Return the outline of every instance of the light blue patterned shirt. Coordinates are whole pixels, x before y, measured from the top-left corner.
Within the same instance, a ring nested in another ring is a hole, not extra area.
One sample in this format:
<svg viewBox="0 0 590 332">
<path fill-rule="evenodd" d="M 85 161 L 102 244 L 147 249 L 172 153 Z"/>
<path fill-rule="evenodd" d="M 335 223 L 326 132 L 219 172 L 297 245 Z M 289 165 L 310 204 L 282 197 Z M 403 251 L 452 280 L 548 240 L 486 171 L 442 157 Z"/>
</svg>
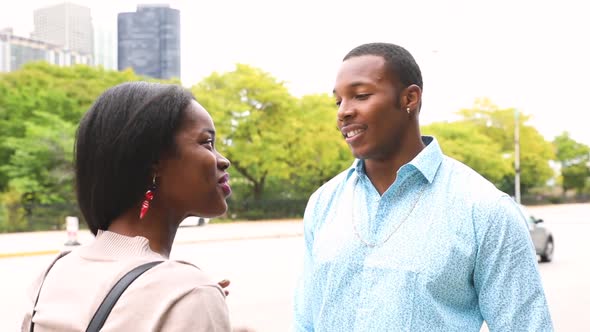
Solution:
<svg viewBox="0 0 590 332">
<path fill-rule="evenodd" d="M 358 160 L 347 170 L 326 183 L 311 196 L 304 217 L 305 254 L 303 275 L 295 295 L 295 331 L 358 331 L 480 331 L 484 319 L 491 331 L 553 331 L 552 324 L 537 266 L 536 257 L 525 219 L 512 199 L 464 164 L 443 155 L 436 138 L 424 136 L 423 141 L 428 146 L 410 162 L 399 169 L 395 181 L 381 197 L 364 172 L 364 163 Z"/>
</svg>

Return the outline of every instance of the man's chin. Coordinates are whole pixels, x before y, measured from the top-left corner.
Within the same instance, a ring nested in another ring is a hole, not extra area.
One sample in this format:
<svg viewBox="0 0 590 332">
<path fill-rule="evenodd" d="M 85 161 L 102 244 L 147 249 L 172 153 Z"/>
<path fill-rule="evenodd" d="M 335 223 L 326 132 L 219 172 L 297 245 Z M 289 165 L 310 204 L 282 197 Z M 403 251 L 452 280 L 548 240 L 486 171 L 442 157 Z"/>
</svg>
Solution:
<svg viewBox="0 0 590 332">
<path fill-rule="evenodd" d="M 366 152 L 359 149 L 351 149 L 352 154 L 354 158 L 359 159 L 367 159 L 367 154 Z"/>
</svg>

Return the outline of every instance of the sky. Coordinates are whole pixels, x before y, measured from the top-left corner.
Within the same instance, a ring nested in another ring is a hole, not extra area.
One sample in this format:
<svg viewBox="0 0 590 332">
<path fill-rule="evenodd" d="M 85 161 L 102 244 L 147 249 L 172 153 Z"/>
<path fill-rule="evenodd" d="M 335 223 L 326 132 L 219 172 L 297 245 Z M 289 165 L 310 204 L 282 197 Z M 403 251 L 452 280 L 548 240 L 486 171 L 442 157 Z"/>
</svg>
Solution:
<svg viewBox="0 0 590 332">
<path fill-rule="evenodd" d="M 247 0 L 183 1 L 73 0 L 74 3 L 91 7 L 93 23 L 116 31 L 116 13 L 135 11 L 137 4 L 165 3 L 181 11 L 181 77 L 183 85 L 191 86 L 212 73 L 234 70 L 236 62 L 260 67 L 285 83 L 294 96 L 315 93 L 331 93 L 336 73 L 344 55 L 354 47 L 366 42 L 390 42 L 403 46 L 413 54 L 422 70 L 424 85 L 421 124 L 455 120 L 457 110 L 472 107 L 476 98 L 488 98 L 501 108 L 517 108 L 520 112 L 531 116 L 530 124 L 534 126 L 549 140 L 565 131 L 580 142 L 590 145 L 590 100 L 585 93 L 590 86 L 590 12 L 584 1 L 574 0 L 547 1 L 543 0 L 388 0 Z M 58 0 L 20 0 L 8 5 L 3 4 L 0 14 L 0 27 L 12 27 L 17 35 L 28 36 L 33 29 L 33 10 L 62 2 Z"/>
</svg>

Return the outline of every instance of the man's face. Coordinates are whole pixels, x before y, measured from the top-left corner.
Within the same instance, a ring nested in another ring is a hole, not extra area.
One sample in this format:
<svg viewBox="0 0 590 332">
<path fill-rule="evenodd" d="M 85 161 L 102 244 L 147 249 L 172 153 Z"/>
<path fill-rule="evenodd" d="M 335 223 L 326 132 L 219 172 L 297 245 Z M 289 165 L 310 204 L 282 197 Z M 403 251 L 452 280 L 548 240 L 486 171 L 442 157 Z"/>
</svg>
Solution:
<svg viewBox="0 0 590 332">
<path fill-rule="evenodd" d="M 392 158 L 398 150 L 409 120 L 406 112 L 401 110 L 399 106 L 400 86 L 395 78 L 388 72 L 385 61 L 381 56 L 365 55 L 350 58 L 342 63 L 336 79 L 334 93 L 338 107 L 337 120 L 337 125 L 356 158 L 367 159 L 383 160 Z"/>
</svg>

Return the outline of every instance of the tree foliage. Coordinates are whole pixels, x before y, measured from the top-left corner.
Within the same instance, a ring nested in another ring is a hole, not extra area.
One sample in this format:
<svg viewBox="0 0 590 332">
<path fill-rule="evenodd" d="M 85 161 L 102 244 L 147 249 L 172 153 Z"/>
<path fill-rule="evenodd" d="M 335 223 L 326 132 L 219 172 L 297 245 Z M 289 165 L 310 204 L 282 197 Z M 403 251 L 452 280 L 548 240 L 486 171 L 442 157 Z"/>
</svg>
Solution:
<svg viewBox="0 0 590 332">
<path fill-rule="evenodd" d="M 284 161 L 289 159 L 291 151 L 289 147 L 296 138 L 293 134 L 293 124 L 298 121 L 295 115 L 296 99 L 290 95 L 284 84 L 262 70 L 238 63 L 234 71 L 220 74 L 215 72 L 194 87 L 193 92 L 197 99 L 210 113 L 215 121 L 218 133 L 217 146 L 219 151 L 231 160 L 233 171 L 238 173 L 240 178 L 250 184 L 252 196 L 256 199 L 260 199 L 264 192 L 266 182 L 269 178 L 288 179 L 296 170 Z"/>
<path fill-rule="evenodd" d="M 109 87 L 123 82 L 144 79 L 129 71 L 116 72 L 82 65 L 67 67 L 60 67 L 40 62 L 27 64 L 18 71 L 0 74 L 0 190 L 2 201 L 0 215 L 4 229 L 20 229 L 23 224 L 22 218 L 26 217 L 18 207 L 19 204 L 41 204 L 70 203 L 74 200 L 72 162 L 74 135 L 80 118 L 98 96 Z"/>
<path fill-rule="evenodd" d="M 232 186 L 239 188 L 232 199 L 243 203 L 244 210 L 260 217 L 271 215 L 268 210 L 281 204 L 262 204 L 269 200 L 286 198 L 298 204 L 295 208 L 300 210 L 311 193 L 328 180 L 351 165 L 353 157 L 336 127 L 336 109 L 333 98 L 327 94 L 309 95 L 298 98 L 291 95 L 283 83 L 261 69 L 238 63 L 232 71 L 212 74 L 191 88 L 197 99 L 211 114 L 217 127 L 217 147 L 231 162 Z M 0 232 L 32 229 L 28 204 L 54 204 L 75 205 L 72 165 L 74 136 L 80 118 L 98 96 L 106 89 L 122 82 L 138 80 L 157 81 L 135 75 L 131 70 L 119 72 L 84 66 L 58 67 L 42 63 L 31 63 L 17 71 L 0 75 Z M 478 100 L 472 108 L 458 111 L 462 119 L 448 123 L 435 123 L 422 127 L 422 133 L 436 136 L 445 153 L 471 167 L 509 194 L 514 192 L 514 145 L 515 109 L 502 109 L 485 100 Z M 555 174 L 549 165 L 550 160 L 559 160 L 564 191 L 574 189 L 581 191 L 588 182 L 590 149 L 572 139 L 565 133 L 548 143 L 535 128 L 528 124 L 530 117 L 522 114 L 519 118 L 521 175 L 522 193 L 543 185 Z M 253 212 L 250 200 L 255 200 L 262 210 Z"/>
<path fill-rule="evenodd" d="M 533 127 L 526 124 L 531 117 L 521 113 L 518 118 L 520 142 L 520 147 L 521 191 L 525 193 L 532 188 L 543 186 L 555 175 L 548 162 L 555 159 L 554 147 Z M 495 158 L 507 158 L 512 161 L 514 160 L 515 146 L 515 118 L 516 110 L 512 108 L 501 109 L 486 99 L 477 100 L 473 108 L 460 110 L 459 113 L 463 118 L 459 123 L 474 125 L 480 133 L 490 138 L 494 142 L 500 146 L 500 154 Z M 499 188 L 508 193 L 514 194 L 514 163 L 512 162 L 511 173 L 507 173 L 501 181 L 495 183 Z"/>
<path fill-rule="evenodd" d="M 564 132 L 559 136 L 554 139 L 553 144 L 555 149 L 557 160 L 561 165 L 562 186 L 564 194 L 571 189 L 575 189 L 580 193 L 586 188 L 588 180 L 590 177 L 590 147 L 576 141 L 571 138 L 568 132 Z"/>
<path fill-rule="evenodd" d="M 291 167 L 298 170 L 293 177 L 295 186 L 307 193 L 311 193 L 325 182 L 351 165 L 353 157 L 345 141 L 337 128 L 336 121 L 336 109 L 333 97 L 325 94 L 303 96 L 297 103 L 297 119 L 294 123 L 289 145 L 290 157 L 287 161 Z"/>
<path fill-rule="evenodd" d="M 435 136 L 439 142 L 445 154 L 469 166 L 493 183 L 498 184 L 502 182 L 505 177 L 513 176 L 512 160 L 503 155 L 501 144 L 488 136 L 480 132 L 478 126 L 472 123 L 464 122 L 456 122 L 452 123 L 435 123 L 422 127 L 423 134 Z"/>
</svg>

